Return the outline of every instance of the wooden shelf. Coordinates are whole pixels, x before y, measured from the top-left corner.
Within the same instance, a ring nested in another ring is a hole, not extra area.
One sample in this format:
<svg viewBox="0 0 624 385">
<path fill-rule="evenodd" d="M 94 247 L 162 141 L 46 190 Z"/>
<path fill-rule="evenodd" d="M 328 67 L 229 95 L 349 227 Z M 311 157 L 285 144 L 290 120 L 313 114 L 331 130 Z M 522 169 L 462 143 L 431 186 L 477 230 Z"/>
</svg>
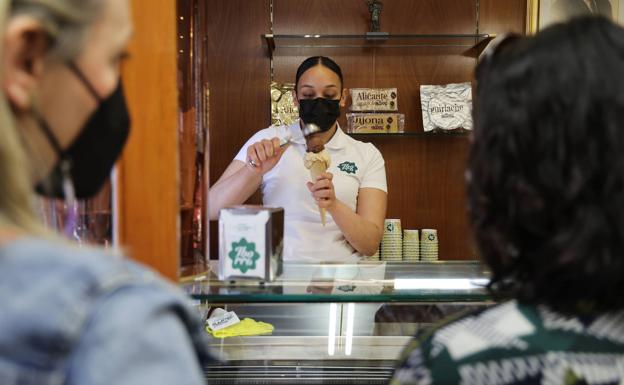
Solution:
<svg viewBox="0 0 624 385">
<path fill-rule="evenodd" d="M 350 136 L 356 138 L 363 137 L 386 138 L 406 137 L 415 138 L 425 138 L 458 137 L 469 137 L 472 131 L 464 130 L 462 131 L 454 131 L 442 132 L 438 131 L 432 132 L 414 132 L 392 133 L 346 133 Z"/>
</svg>

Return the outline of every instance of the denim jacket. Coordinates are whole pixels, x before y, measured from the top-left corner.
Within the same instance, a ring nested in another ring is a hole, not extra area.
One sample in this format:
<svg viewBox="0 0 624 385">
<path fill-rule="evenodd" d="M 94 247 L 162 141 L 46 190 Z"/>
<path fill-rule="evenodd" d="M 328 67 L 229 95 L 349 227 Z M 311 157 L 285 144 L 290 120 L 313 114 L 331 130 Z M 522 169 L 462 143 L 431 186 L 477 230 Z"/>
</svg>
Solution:
<svg viewBox="0 0 624 385">
<path fill-rule="evenodd" d="M 201 366 L 211 361 L 201 324 L 184 294 L 149 271 L 127 260 L 109 255 L 99 250 L 80 248 L 31 238 L 17 240 L 0 246 L 0 385 L 115 384 L 157 385 L 161 384 L 192 385 L 204 383 Z"/>
</svg>

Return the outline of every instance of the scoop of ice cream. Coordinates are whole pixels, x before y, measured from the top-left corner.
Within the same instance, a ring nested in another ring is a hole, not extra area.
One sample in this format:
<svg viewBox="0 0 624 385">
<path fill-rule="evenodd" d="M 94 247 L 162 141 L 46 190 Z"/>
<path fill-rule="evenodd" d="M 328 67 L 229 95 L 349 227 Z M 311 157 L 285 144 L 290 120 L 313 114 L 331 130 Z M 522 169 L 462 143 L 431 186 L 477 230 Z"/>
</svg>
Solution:
<svg viewBox="0 0 624 385">
<path fill-rule="evenodd" d="M 324 144 L 322 138 L 321 138 L 317 135 L 313 135 L 306 137 L 306 147 L 308 152 L 318 153 L 324 150 Z"/>
<path fill-rule="evenodd" d="M 304 159 L 304 166 L 309 170 L 315 162 L 323 162 L 326 168 L 331 164 L 329 153 L 324 149 L 317 153 L 311 152 L 306 152 Z"/>
</svg>

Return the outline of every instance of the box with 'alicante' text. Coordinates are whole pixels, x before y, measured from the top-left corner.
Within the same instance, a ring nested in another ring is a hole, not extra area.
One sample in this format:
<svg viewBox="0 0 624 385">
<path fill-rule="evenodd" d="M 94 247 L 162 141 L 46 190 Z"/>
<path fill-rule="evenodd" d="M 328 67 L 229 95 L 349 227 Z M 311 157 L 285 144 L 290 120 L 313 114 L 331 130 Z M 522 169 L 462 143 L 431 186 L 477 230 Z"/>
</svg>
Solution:
<svg viewBox="0 0 624 385">
<path fill-rule="evenodd" d="M 220 211 L 219 222 L 219 280 L 253 279 L 271 281 L 281 274 L 283 266 L 282 254 L 283 248 L 284 212 L 283 208 L 271 208 L 260 206 L 251 206 L 246 205 L 225 208 Z"/>
</svg>

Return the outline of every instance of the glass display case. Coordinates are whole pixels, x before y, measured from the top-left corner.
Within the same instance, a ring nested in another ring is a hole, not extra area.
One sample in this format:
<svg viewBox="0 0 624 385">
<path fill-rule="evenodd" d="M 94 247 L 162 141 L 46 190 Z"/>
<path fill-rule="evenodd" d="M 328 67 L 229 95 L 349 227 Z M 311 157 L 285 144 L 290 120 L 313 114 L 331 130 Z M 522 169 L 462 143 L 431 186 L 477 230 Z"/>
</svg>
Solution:
<svg viewBox="0 0 624 385">
<path fill-rule="evenodd" d="M 212 350 L 224 360 L 224 364 L 206 368 L 206 375 L 209 384 L 384 384 L 389 378 L 403 348 L 415 333 L 456 312 L 471 311 L 494 304 L 486 289 L 490 274 L 481 263 L 474 261 L 448 261 L 431 263 L 367 262 L 351 265 L 307 265 L 285 264 L 283 275 L 274 282 L 242 281 L 219 281 L 213 272 L 217 271 L 216 263 L 211 266 L 211 273 L 186 280 L 183 284 L 185 291 L 194 299 L 205 319 L 216 308 L 234 311 L 240 319 L 248 318 L 273 325 L 272 334 L 218 338 L 210 337 Z"/>
</svg>

